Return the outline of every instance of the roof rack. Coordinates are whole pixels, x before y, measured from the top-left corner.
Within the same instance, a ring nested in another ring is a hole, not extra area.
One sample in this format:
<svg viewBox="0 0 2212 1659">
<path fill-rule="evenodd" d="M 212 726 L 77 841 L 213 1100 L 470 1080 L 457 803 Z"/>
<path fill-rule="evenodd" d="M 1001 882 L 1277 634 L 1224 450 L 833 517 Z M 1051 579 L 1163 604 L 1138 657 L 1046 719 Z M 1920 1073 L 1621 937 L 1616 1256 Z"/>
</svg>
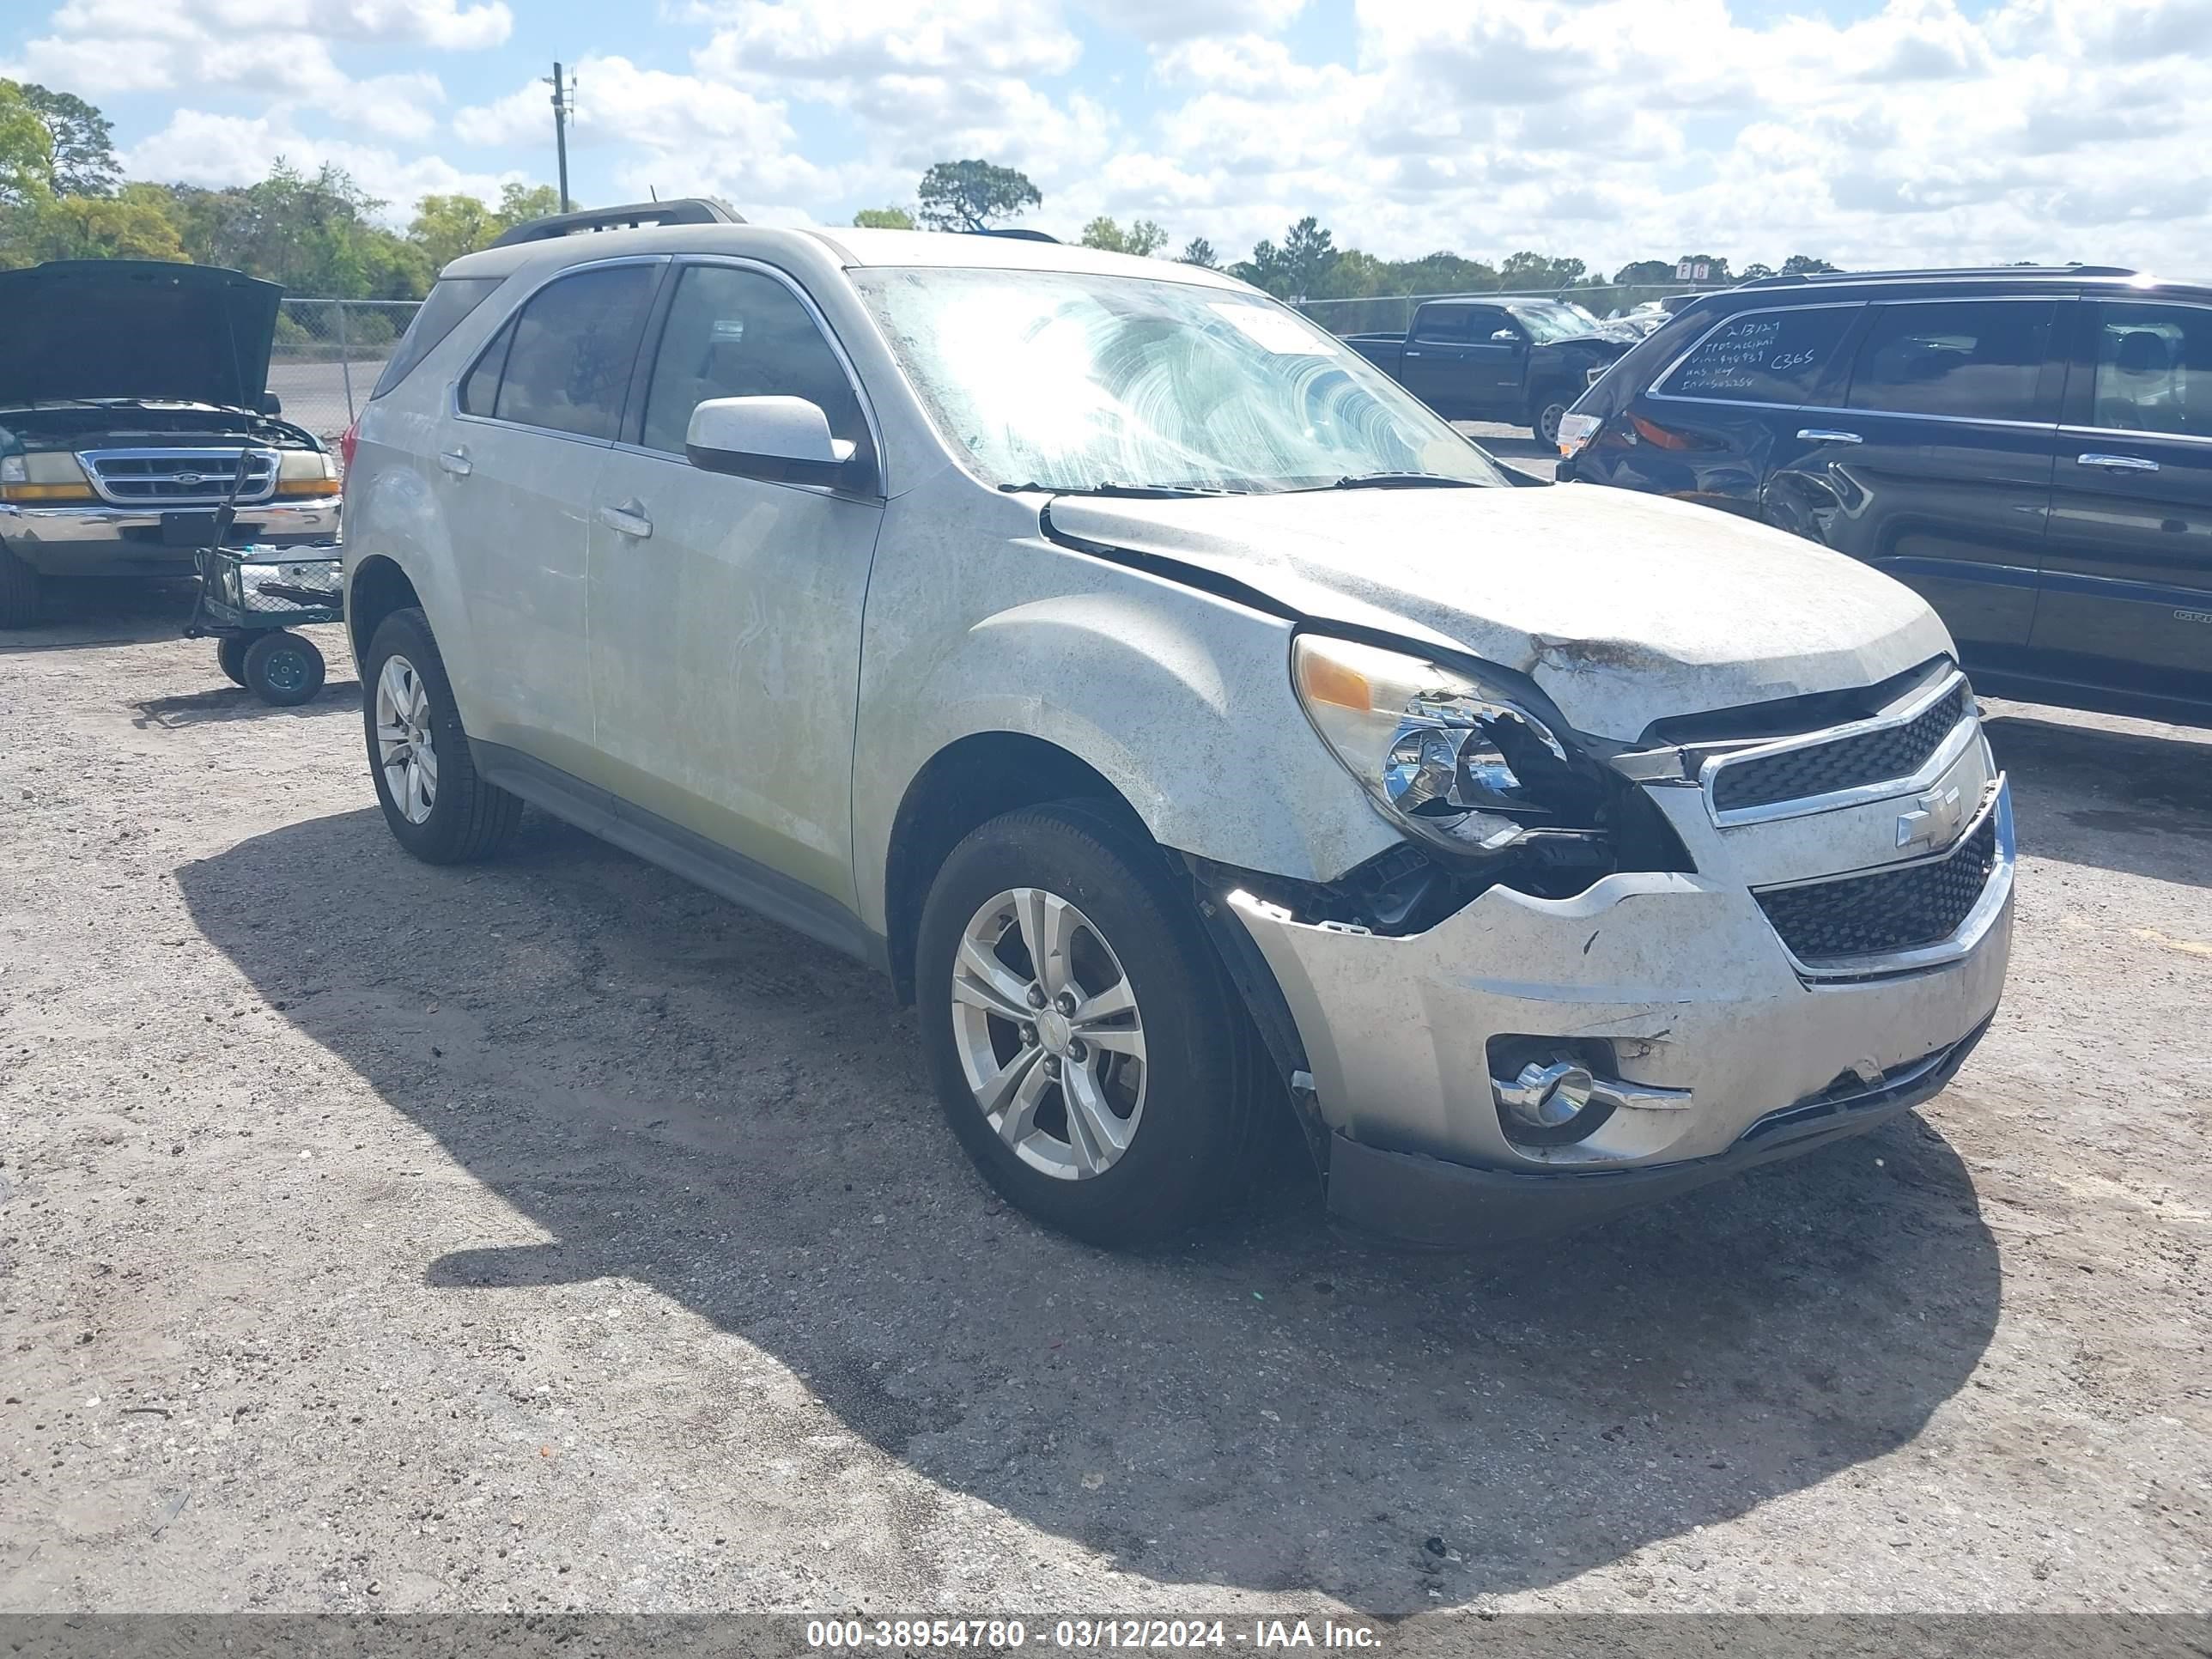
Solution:
<svg viewBox="0 0 2212 1659">
<path fill-rule="evenodd" d="M 1736 285 L 1741 288 L 1760 289 L 1808 283 L 1836 283 L 1925 277 L 2000 277 L 2021 276 L 2098 277 L 2132 277 L 2141 273 L 2131 268 L 2081 264 L 2047 265 L 2013 264 L 1987 266 L 1919 268 L 1880 270 L 1786 273 L 1751 279 Z"/>
<path fill-rule="evenodd" d="M 742 216 L 708 199 L 692 198 L 580 210 L 527 221 L 506 230 L 489 246 L 496 247 L 556 239 L 571 234 L 641 227 L 746 222 Z"/>
<path fill-rule="evenodd" d="M 1042 231 L 1019 227 L 983 227 L 974 228 L 964 233 L 975 234 L 1054 244 L 1059 244 L 1059 239 Z"/>
</svg>

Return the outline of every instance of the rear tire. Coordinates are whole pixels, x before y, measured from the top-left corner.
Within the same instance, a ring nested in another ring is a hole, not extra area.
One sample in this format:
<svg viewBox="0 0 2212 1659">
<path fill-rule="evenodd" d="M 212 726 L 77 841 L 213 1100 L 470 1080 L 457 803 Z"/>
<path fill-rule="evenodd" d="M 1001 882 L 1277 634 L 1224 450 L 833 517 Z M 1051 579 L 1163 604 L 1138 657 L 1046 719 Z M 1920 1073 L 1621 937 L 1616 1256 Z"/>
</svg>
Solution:
<svg viewBox="0 0 2212 1659">
<path fill-rule="evenodd" d="M 1575 400 L 1572 395 L 1559 388 L 1550 388 L 1538 393 L 1532 401 L 1529 415 L 1529 426 L 1536 439 L 1548 447 L 1557 447 L 1560 422 Z"/>
<path fill-rule="evenodd" d="M 937 875 L 921 915 L 915 964 L 925 1058 L 951 1129 L 986 1179 L 1012 1203 L 1048 1225 L 1098 1245 L 1154 1243 L 1238 1209 L 1266 1163 L 1262 1134 L 1272 1079 L 1249 1018 L 1203 933 L 1191 902 L 1169 882 L 1158 848 L 1095 803 L 1070 801 L 1015 811 L 986 823 L 955 848 Z M 1041 970 L 1027 944 L 1031 934 L 1061 941 Z M 1129 1012 L 1084 1018 L 1084 1007 L 1103 1007 L 1121 992 L 1133 1004 Z M 1061 994 L 1074 1001 L 1075 1018 L 1061 1014 Z"/>
<path fill-rule="evenodd" d="M 378 625 L 362 665 L 364 731 L 372 778 L 388 828 L 404 849 L 426 862 L 445 865 L 491 857 L 512 836 L 524 805 L 519 798 L 483 781 L 477 773 L 440 653 L 422 610 L 410 606 L 393 611 Z"/>
<path fill-rule="evenodd" d="M 264 702 L 276 707 L 293 707 L 307 703 L 320 692 L 325 679 L 325 664 L 319 647 L 302 636 L 283 629 L 258 634 L 244 650 L 240 666 L 245 686 Z"/>
<path fill-rule="evenodd" d="M 40 573 L 14 554 L 3 544 L 0 544 L 0 629 L 27 629 L 36 626 L 40 619 L 42 584 Z"/>
</svg>

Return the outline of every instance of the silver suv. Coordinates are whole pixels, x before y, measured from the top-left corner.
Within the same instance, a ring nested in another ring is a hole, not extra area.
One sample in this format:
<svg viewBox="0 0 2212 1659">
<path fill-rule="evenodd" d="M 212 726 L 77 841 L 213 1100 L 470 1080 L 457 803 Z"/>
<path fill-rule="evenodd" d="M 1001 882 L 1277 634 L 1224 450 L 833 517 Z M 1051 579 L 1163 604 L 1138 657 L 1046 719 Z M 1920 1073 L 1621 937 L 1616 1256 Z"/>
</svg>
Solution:
<svg viewBox="0 0 2212 1659">
<path fill-rule="evenodd" d="M 2014 863 L 2009 800 L 1942 625 L 1906 587 L 1777 532 L 1675 501 L 1543 484 L 1502 468 L 1353 352 L 1249 288 L 1205 269 L 992 236 L 757 228 L 679 203 L 546 223 L 449 266 L 357 430 L 344 560 L 373 780 L 393 835 L 432 862 L 493 854 L 530 802 L 883 969 L 918 1007 L 928 1062 L 951 1129 L 992 1183 L 1036 1217 L 1101 1243 L 1156 1238 L 1222 1209 L 1278 1121 L 1304 1129 L 1337 1214 L 1352 1225 L 1435 1245 L 1548 1231 L 1879 1125 L 1942 1088 L 1992 1018 L 2006 971 Z"/>
</svg>

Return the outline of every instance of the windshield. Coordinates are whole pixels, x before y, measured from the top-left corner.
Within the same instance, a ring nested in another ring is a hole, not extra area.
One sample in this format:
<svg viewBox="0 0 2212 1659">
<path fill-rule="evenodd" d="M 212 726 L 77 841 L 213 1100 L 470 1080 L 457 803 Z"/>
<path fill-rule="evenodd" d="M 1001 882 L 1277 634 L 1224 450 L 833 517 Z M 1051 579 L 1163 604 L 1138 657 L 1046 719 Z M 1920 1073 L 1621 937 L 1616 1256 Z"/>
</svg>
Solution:
<svg viewBox="0 0 2212 1659">
<path fill-rule="evenodd" d="M 1538 344 L 1589 334 L 1593 330 L 1593 323 L 1584 321 L 1573 308 L 1563 304 L 1538 304 L 1510 307 L 1513 314 Z"/>
<path fill-rule="evenodd" d="M 1261 492 L 1330 487 L 1347 479 L 1424 474 L 1463 483 L 1502 484 L 1508 481 L 1483 453 L 1338 340 L 1292 313 L 1258 296 L 1201 284 L 1054 271 L 881 268 L 852 273 L 935 423 L 990 483 L 1064 491 L 1117 488 Z"/>
</svg>

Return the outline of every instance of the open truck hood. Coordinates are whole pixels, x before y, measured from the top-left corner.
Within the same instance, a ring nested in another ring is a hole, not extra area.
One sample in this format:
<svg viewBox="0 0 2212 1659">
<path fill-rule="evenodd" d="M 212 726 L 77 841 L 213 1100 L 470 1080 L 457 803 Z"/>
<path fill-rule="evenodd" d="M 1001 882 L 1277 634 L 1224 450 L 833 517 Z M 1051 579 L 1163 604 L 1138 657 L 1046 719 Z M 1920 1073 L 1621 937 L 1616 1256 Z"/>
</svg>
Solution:
<svg viewBox="0 0 2212 1659">
<path fill-rule="evenodd" d="M 172 263 L 120 260 L 52 262 L 0 273 L 0 407 L 73 399 L 127 398 L 198 403 L 253 410 L 264 395 L 282 288 L 234 270 Z"/>
<path fill-rule="evenodd" d="M 1778 531 L 1707 507 L 1583 484 L 1540 489 L 1415 489 L 1324 491 L 1183 500 L 1055 496 L 1047 511 L 1054 536 L 1173 562 L 1261 595 L 1309 619 L 1384 631 L 1420 643 L 1447 645 L 1530 676 L 1580 732 L 1631 743 L 1655 720 L 1875 684 L 1953 649 L 1942 623 L 1914 592 L 1863 565 Z"/>
</svg>

